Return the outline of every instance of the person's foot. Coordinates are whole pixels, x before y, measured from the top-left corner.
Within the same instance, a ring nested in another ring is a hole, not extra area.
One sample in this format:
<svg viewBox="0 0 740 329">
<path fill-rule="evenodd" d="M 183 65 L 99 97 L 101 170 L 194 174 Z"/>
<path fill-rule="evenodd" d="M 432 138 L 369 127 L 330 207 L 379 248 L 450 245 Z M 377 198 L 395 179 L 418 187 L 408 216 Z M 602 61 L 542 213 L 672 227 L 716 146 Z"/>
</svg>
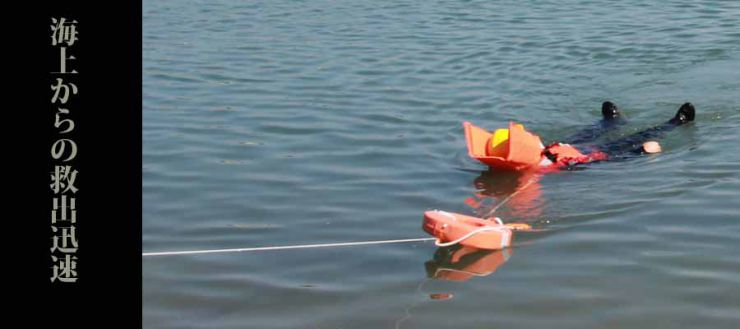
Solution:
<svg viewBox="0 0 740 329">
<path fill-rule="evenodd" d="M 620 113 L 616 105 L 613 103 L 609 101 L 605 101 L 602 105 L 602 115 L 605 120 L 608 120 L 613 119 L 619 117 Z"/>
<path fill-rule="evenodd" d="M 695 114 L 695 108 L 691 103 L 687 102 L 682 105 L 679 109 L 674 117 L 670 121 L 670 122 L 678 125 L 686 123 L 694 120 Z"/>
</svg>

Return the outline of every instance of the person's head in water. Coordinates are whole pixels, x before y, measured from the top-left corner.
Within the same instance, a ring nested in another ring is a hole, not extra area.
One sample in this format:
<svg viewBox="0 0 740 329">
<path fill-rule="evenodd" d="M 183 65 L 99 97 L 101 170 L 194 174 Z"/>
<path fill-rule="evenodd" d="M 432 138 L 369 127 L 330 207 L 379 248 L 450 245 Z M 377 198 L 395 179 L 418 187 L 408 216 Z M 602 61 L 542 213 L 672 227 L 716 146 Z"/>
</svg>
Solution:
<svg viewBox="0 0 740 329">
<path fill-rule="evenodd" d="M 603 118 L 608 120 L 617 118 L 620 114 L 618 109 L 616 105 L 613 103 L 609 101 L 605 101 L 602 105 L 602 112 Z"/>
<path fill-rule="evenodd" d="M 669 122 L 676 124 L 683 124 L 694 120 L 695 114 L 695 109 L 692 103 L 687 102 L 682 105 L 677 112 L 674 118 L 672 118 Z"/>
</svg>

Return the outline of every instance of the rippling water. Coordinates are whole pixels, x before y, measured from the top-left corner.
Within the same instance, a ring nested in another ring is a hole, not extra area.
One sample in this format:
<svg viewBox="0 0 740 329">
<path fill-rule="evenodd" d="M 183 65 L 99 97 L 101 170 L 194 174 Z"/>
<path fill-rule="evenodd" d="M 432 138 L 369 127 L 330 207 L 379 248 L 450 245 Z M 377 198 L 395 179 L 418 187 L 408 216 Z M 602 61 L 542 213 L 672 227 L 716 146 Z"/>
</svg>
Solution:
<svg viewBox="0 0 740 329">
<path fill-rule="evenodd" d="M 143 247 L 145 251 L 186 250 L 426 237 L 420 228 L 423 211 L 433 208 L 478 215 L 500 205 L 496 213 L 507 221 L 526 221 L 545 231 L 517 235 L 514 248 L 499 253 L 439 248 L 426 242 L 343 248 L 146 258 L 143 264 L 144 326 L 148 328 L 577 328 L 736 328 L 740 322 L 740 91 L 740 5 L 734 1 L 620 1 L 273 1 L 143 1 Z M 546 175 L 503 204 L 529 177 L 491 173 L 467 156 L 460 122 L 467 120 L 492 130 L 515 119 L 550 142 L 597 121 L 602 100 L 616 101 L 629 121 L 613 138 L 668 120 L 682 102 L 693 101 L 698 111 L 695 123 L 677 128 L 662 140 L 664 153 L 630 161 L 593 164 L 584 170 Z"/>
</svg>

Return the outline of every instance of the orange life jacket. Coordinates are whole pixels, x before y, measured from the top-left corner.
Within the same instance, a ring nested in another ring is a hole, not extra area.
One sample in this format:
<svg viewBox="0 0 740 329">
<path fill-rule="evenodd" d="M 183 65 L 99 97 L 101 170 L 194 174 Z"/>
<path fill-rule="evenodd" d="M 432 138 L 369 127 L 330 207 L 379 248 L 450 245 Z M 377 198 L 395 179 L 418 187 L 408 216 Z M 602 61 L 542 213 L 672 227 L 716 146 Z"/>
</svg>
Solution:
<svg viewBox="0 0 740 329">
<path fill-rule="evenodd" d="M 468 122 L 463 122 L 469 156 L 495 169 L 512 170 L 520 171 L 535 168 L 555 168 L 606 159 L 607 155 L 602 152 L 593 152 L 585 155 L 569 144 L 554 143 L 544 148 L 539 136 L 526 131 L 522 125 L 510 121 L 508 129 L 508 139 L 502 147 L 490 147 L 495 135 Z M 549 165 L 546 160 L 550 160 L 553 164 Z"/>
<path fill-rule="evenodd" d="M 525 170 L 538 165 L 542 159 L 542 151 L 544 147 L 539 137 L 526 131 L 523 126 L 512 122 L 509 123 L 509 136 L 505 146 L 493 155 L 489 150 L 489 144 L 493 135 L 489 132 L 468 122 L 463 122 L 464 126 L 469 155 L 477 160 L 494 168 L 509 170 Z"/>
</svg>

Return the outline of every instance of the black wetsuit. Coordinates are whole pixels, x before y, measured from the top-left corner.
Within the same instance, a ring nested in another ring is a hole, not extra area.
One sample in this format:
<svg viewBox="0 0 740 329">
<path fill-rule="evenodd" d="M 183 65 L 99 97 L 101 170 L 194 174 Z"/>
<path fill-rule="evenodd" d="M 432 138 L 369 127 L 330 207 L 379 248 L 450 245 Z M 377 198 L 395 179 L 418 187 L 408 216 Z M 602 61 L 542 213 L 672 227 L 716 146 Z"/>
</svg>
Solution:
<svg viewBox="0 0 740 329">
<path fill-rule="evenodd" d="M 614 106 L 615 114 L 609 118 L 605 112 L 603 119 L 591 127 L 582 130 L 566 138 L 564 142 L 572 145 L 586 153 L 597 151 L 603 152 L 608 155 L 610 160 L 624 159 L 644 154 L 643 143 L 655 139 L 662 138 L 666 133 L 683 124 L 694 120 L 694 106 L 690 103 L 685 103 L 679 109 L 675 117 L 664 123 L 627 136 L 611 141 L 607 141 L 599 143 L 592 142 L 604 134 L 617 128 L 626 122 L 616 113 L 616 106 Z"/>
<path fill-rule="evenodd" d="M 621 118 L 611 118 L 609 119 L 603 119 L 595 124 L 576 133 L 564 139 L 563 143 L 575 145 L 581 144 L 590 143 L 597 139 L 604 134 L 618 128 L 627 122 Z"/>
<path fill-rule="evenodd" d="M 644 154 L 643 143 L 652 140 L 661 138 L 668 132 L 680 125 L 672 120 L 659 125 L 621 138 L 613 141 L 609 141 L 602 143 L 596 145 L 596 148 L 603 152 L 607 153 L 611 159 L 627 158 L 633 156 Z"/>
</svg>

